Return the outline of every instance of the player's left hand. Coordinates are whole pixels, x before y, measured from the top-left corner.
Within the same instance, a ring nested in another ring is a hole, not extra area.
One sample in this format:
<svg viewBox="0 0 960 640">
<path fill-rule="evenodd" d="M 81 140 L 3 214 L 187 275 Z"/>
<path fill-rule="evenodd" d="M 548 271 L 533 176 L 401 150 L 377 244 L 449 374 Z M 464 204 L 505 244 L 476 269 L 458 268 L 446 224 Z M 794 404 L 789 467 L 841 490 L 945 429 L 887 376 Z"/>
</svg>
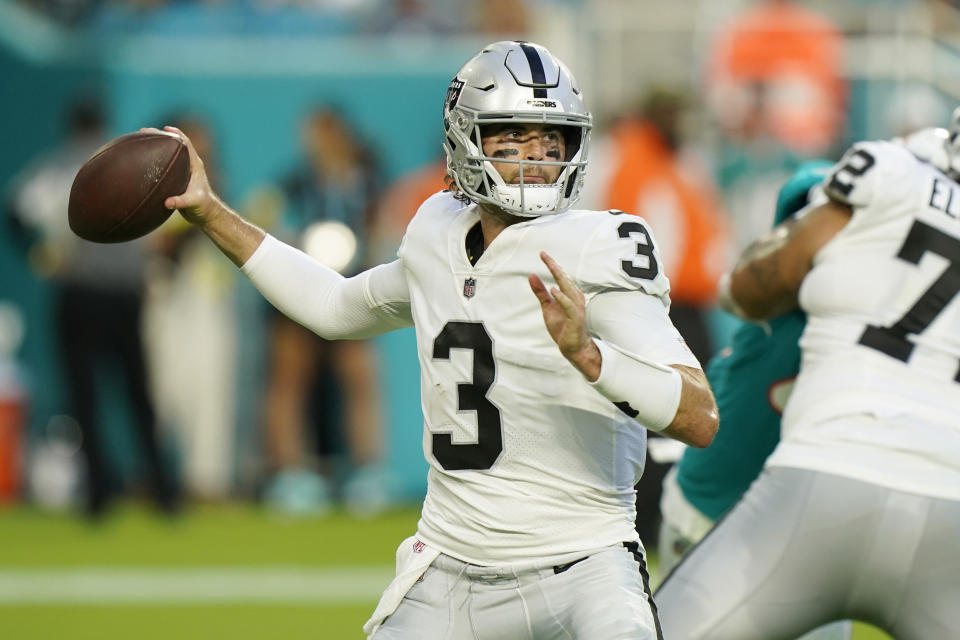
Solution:
<svg viewBox="0 0 960 640">
<path fill-rule="evenodd" d="M 540 303 L 546 328 L 563 355 L 591 381 L 596 380 L 600 372 L 600 351 L 586 330 L 586 308 L 585 297 L 574 281 L 565 272 L 546 252 L 541 252 L 540 256 L 558 285 L 548 289 L 539 276 L 532 274 L 528 278 L 530 286 Z"/>
</svg>

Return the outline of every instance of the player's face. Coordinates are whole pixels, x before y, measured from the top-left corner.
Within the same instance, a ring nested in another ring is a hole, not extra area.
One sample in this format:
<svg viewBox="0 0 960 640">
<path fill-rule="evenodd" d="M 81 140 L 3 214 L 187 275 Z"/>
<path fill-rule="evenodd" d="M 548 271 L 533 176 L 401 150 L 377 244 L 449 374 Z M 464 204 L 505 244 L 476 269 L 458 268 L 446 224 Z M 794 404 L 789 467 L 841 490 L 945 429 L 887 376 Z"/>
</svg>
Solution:
<svg viewBox="0 0 960 640">
<path fill-rule="evenodd" d="M 561 129 L 553 124 L 513 124 L 491 125 L 482 132 L 482 150 L 485 156 L 512 160 L 541 161 L 562 161 L 565 157 L 565 140 Z M 556 165 L 523 165 L 523 182 L 529 184 L 548 184 L 556 182 L 563 167 Z M 507 184 L 519 184 L 521 180 L 521 167 L 519 163 L 511 162 L 494 162 L 493 165 Z"/>
</svg>

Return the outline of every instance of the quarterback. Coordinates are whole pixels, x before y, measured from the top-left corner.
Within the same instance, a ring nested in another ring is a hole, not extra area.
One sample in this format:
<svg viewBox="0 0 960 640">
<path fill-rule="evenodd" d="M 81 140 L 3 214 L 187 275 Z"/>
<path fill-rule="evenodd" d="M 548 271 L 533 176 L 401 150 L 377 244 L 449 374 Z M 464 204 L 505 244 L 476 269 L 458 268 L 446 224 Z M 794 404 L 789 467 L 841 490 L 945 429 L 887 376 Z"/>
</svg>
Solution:
<svg viewBox="0 0 960 640">
<path fill-rule="evenodd" d="M 656 593 L 666 637 L 690 639 L 764 640 L 795 637 L 826 622 L 846 618 L 865 620 L 900 640 L 955 638 L 960 622 L 960 545 L 955 544 L 960 520 L 960 257 L 960 108 L 929 154 L 917 154 L 910 144 L 883 141 L 856 143 L 824 179 L 825 203 L 809 207 L 745 250 L 721 297 L 729 309 L 750 320 L 766 320 L 798 307 L 808 315 L 800 341 L 801 367 L 783 415 L 781 438 L 758 478 L 735 507 L 679 564 Z"/>
<path fill-rule="evenodd" d="M 715 403 L 702 370 L 668 319 L 669 289 L 653 235 L 642 219 L 619 212 L 570 210 L 584 182 L 591 122 L 578 86 L 567 68 L 544 47 L 524 42 L 496 42 L 468 61 L 452 80 L 442 106 L 450 188 L 425 200 L 408 226 L 397 259 L 346 280 L 241 219 L 210 191 L 200 159 L 191 150 L 192 176 L 186 192 L 166 202 L 201 228 L 278 309 L 326 338 L 364 338 L 403 326 L 415 326 L 421 375 L 424 454 L 430 466 L 427 492 L 417 532 L 397 548 L 397 574 L 364 630 L 375 639 L 505 638 L 605 640 L 661 637 L 647 578 L 643 549 L 634 528 L 634 486 L 642 472 L 648 428 L 699 447 L 709 443 L 718 425 Z"/>
</svg>

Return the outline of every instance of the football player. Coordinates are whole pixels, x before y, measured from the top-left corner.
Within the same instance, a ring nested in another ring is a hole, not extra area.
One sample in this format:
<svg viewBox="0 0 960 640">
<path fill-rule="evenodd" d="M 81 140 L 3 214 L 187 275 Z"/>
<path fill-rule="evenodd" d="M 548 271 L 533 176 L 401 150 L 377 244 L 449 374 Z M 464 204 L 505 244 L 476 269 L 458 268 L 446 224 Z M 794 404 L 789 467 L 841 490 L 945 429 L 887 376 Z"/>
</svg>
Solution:
<svg viewBox="0 0 960 640">
<path fill-rule="evenodd" d="M 800 307 L 808 316 L 801 339 L 802 364 L 783 417 L 781 438 L 760 476 L 730 513 L 685 557 L 656 593 L 665 635 L 684 639 L 749 639 L 793 638 L 826 622 L 844 618 L 864 619 L 903 640 L 953 637 L 960 626 L 960 546 L 955 541 L 960 526 L 960 260 L 960 108 L 954 113 L 950 132 L 938 130 L 936 147 L 926 153 L 897 142 L 857 143 L 829 172 L 823 185 L 828 201 L 803 211 L 746 250 L 731 275 L 721 298 L 727 308 L 750 320 L 766 320 Z"/>
<path fill-rule="evenodd" d="M 186 192 L 166 202 L 197 224 L 279 309 L 326 338 L 362 338 L 409 325 L 415 326 L 421 375 L 424 454 L 429 463 L 428 491 L 416 533 L 397 548 L 397 573 L 364 630 L 375 638 L 569 638 L 605 640 L 661 637 L 649 588 L 643 550 L 634 527 L 634 487 L 642 471 L 648 428 L 695 446 L 708 445 L 717 427 L 716 406 L 702 370 L 668 318 L 669 287 L 651 231 L 642 219 L 612 211 L 571 210 L 584 181 L 591 124 L 579 87 L 568 69 L 544 47 L 527 42 L 496 42 L 463 65 L 451 83 L 442 106 L 450 189 L 427 198 L 408 226 L 396 261 L 345 279 L 242 220 L 209 190 L 199 158 L 191 151 L 193 174 Z"/>
</svg>

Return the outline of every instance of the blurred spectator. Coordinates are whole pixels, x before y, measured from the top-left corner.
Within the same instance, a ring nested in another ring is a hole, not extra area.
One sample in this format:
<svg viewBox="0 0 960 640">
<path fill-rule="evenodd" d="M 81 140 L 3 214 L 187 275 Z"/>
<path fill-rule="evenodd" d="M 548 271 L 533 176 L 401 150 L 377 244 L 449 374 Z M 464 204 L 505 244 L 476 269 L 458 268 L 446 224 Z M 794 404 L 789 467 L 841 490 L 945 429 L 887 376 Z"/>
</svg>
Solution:
<svg viewBox="0 0 960 640">
<path fill-rule="evenodd" d="M 835 143 L 844 123 L 845 83 L 842 78 L 842 32 L 826 18 L 799 4 L 786 0 L 766 0 L 753 6 L 721 29 L 707 57 L 707 85 L 709 102 L 721 125 L 730 137 L 750 139 L 758 134 L 769 135 L 793 150 L 806 155 L 822 153 Z"/>
<path fill-rule="evenodd" d="M 268 328 L 268 377 L 265 405 L 266 445 L 272 477 L 263 495 L 269 505 L 291 512 L 318 512 L 325 509 L 332 494 L 326 476 L 331 470 L 318 468 L 306 454 L 311 434 L 313 448 L 330 454 L 336 450 L 338 435 L 343 437 L 352 462 L 352 471 L 342 490 L 347 508 L 368 514 L 386 506 L 388 488 L 381 467 L 383 434 L 376 350 L 368 341 L 326 341 L 272 309 Z M 302 125 L 301 138 L 305 155 L 298 167 L 278 184 L 283 197 L 282 216 L 274 233 L 348 276 L 368 265 L 368 229 L 379 191 L 379 172 L 370 151 L 337 111 L 323 106 L 311 112 Z M 330 394 L 331 379 L 339 393 Z"/>
<path fill-rule="evenodd" d="M 765 0 L 751 6 L 720 29 L 705 56 L 705 83 L 710 110 L 720 125 L 723 135 L 718 165 L 720 186 L 731 214 L 736 248 L 740 249 L 768 230 L 769 202 L 773 202 L 780 187 L 802 161 L 808 158 L 826 154 L 838 142 L 843 130 L 847 87 L 842 75 L 843 49 L 842 33 L 826 18 L 799 4 L 785 0 Z"/>
<path fill-rule="evenodd" d="M 708 316 L 712 308 L 718 280 L 729 263 L 729 253 L 727 223 L 717 194 L 707 172 L 684 147 L 682 124 L 688 101 L 680 91 L 660 87 L 652 89 L 642 98 L 638 109 L 621 117 L 607 135 L 600 138 L 591 153 L 591 186 L 585 190 L 583 208 L 618 209 L 643 217 L 655 231 L 664 266 L 670 280 L 670 318 L 700 362 L 707 363 L 714 351 Z M 675 455 L 658 456 L 658 444 L 673 442 L 651 433 L 644 475 L 637 487 L 637 520 L 642 540 L 656 541 L 657 536 L 658 507 L 662 479 Z"/>
<path fill-rule="evenodd" d="M 140 328 L 144 289 L 145 243 L 141 241 L 104 245 L 81 240 L 70 232 L 67 223 L 67 206 L 72 179 L 83 163 L 104 143 L 105 115 L 99 102 L 81 98 L 70 108 L 67 140 L 39 161 L 28 167 L 14 184 L 9 218 L 27 250 L 31 265 L 38 275 L 50 279 L 55 293 L 54 317 L 71 412 L 79 423 L 86 466 L 87 497 L 85 507 L 91 517 L 101 516 L 109 505 L 114 490 L 103 429 L 105 413 L 102 402 L 107 389 L 121 391 L 129 401 L 132 422 L 143 451 L 153 497 L 163 512 L 173 512 L 179 504 L 176 482 L 164 464 L 154 409 L 147 387 L 144 352 Z"/>
<path fill-rule="evenodd" d="M 193 494 L 209 498 L 223 498 L 232 489 L 235 432 L 236 342 L 237 321 L 233 310 L 235 274 L 196 228 L 175 213 L 162 228 L 148 237 L 154 246 L 145 315 L 145 328 L 150 356 L 152 386 L 157 400 L 161 422 L 174 430 L 181 446 L 185 487 Z M 184 113 L 168 115 L 158 123 L 175 125 L 190 137 L 202 158 L 213 187 L 220 193 L 228 192 L 222 181 L 215 139 L 206 119 L 196 114 Z M 193 329 L 189 333 L 182 330 L 187 324 Z"/>
</svg>

